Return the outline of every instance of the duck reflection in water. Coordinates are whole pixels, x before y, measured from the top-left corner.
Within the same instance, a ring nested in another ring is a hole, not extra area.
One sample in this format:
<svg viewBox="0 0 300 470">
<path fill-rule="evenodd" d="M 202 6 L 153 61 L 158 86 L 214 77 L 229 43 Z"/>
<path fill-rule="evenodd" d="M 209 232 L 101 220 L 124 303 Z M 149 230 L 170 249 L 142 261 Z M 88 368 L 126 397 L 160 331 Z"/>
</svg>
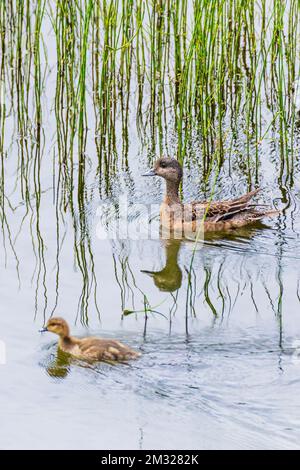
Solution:
<svg viewBox="0 0 300 470">
<path fill-rule="evenodd" d="M 55 356 L 48 364 L 46 368 L 47 374 L 51 377 L 62 379 L 66 377 L 69 374 L 71 366 L 72 359 L 70 355 L 62 351 L 58 348 L 56 352 Z"/>
<path fill-rule="evenodd" d="M 66 353 L 59 348 L 57 348 L 54 356 L 51 353 L 51 357 L 45 368 L 48 375 L 53 378 L 58 379 L 65 379 L 71 371 L 72 366 L 81 367 L 84 369 L 92 369 L 96 373 L 102 373 L 105 368 L 115 365 L 108 362 L 104 362 L 95 364 L 91 364 L 87 362 L 71 356 L 70 354 Z"/>
<path fill-rule="evenodd" d="M 182 244 L 191 246 L 191 256 L 195 246 L 194 242 L 181 239 L 171 239 L 162 239 L 162 243 L 165 249 L 165 266 L 160 271 L 141 270 L 141 272 L 150 276 L 153 280 L 155 285 L 160 291 L 173 293 L 181 288 L 183 276 L 182 270 L 179 264 L 179 255 Z M 248 240 L 249 240 L 255 236 L 259 230 L 270 228 L 260 221 L 251 227 L 244 227 L 226 232 L 206 233 L 204 240 L 196 244 L 196 249 L 200 250 L 206 247 L 214 245 L 219 246 L 223 246 L 224 250 L 232 248 L 240 248 Z"/>
<path fill-rule="evenodd" d="M 165 265 L 163 269 L 159 271 L 154 271 L 142 270 L 141 272 L 145 273 L 152 277 L 156 286 L 160 291 L 167 292 L 173 292 L 177 290 L 181 287 L 182 281 L 182 271 L 178 263 L 178 258 L 181 244 L 183 240 L 172 239 L 167 240 L 162 240 L 165 246 L 166 260 Z"/>
</svg>

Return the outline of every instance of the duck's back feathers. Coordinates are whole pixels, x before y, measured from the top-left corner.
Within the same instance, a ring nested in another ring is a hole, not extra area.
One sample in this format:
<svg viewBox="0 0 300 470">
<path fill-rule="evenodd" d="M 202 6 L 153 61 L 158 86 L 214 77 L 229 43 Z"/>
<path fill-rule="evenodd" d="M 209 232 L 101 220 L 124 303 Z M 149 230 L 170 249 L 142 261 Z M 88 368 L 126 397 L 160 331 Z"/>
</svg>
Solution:
<svg viewBox="0 0 300 470">
<path fill-rule="evenodd" d="M 91 337 L 93 338 L 86 338 L 81 340 L 80 344 L 80 348 L 84 355 L 91 357 L 95 357 L 95 359 L 100 360 L 123 361 L 136 358 L 140 356 L 140 353 L 138 353 L 122 343 L 116 340 L 110 339 L 101 339 Z"/>
<path fill-rule="evenodd" d="M 192 203 L 193 219 L 195 220 L 205 216 L 205 221 L 213 222 L 217 222 L 223 220 L 227 220 L 232 217 L 239 213 L 243 212 L 249 207 L 250 201 L 259 191 L 259 188 L 246 194 L 238 198 L 232 200 L 220 201 L 197 201 Z M 190 205 L 187 203 L 186 207 Z"/>
<path fill-rule="evenodd" d="M 141 354 L 133 350 L 119 341 L 112 339 L 103 339 L 94 337 L 82 338 L 84 339 L 70 337 L 68 341 L 64 341 L 59 345 L 64 351 L 80 358 L 96 361 L 120 361 L 120 362 L 138 358 Z"/>
<path fill-rule="evenodd" d="M 199 229 L 205 232 L 221 231 L 239 228 L 257 222 L 263 218 L 278 215 L 278 211 L 269 209 L 266 205 L 253 203 L 251 199 L 259 192 L 259 188 L 235 199 L 223 201 L 200 201 L 184 204 L 178 203 L 172 204 L 162 203 L 160 212 L 161 220 L 161 224 L 164 228 L 184 234 L 198 233 Z"/>
<path fill-rule="evenodd" d="M 198 220 L 201 218 L 205 218 L 205 223 L 210 224 L 218 224 L 223 222 L 226 223 L 225 228 L 230 228 L 231 223 L 233 228 L 240 227 L 248 223 L 254 222 L 266 216 L 271 216 L 278 215 L 279 212 L 274 210 L 266 210 L 266 206 L 263 204 L 259 204 L 251 203 L 251 200 L 261 189 L 256 189 L 236 199 L 232 200 L 217 202 L 200 202 L 193 203 L 193 220 Z"/>
</svg>

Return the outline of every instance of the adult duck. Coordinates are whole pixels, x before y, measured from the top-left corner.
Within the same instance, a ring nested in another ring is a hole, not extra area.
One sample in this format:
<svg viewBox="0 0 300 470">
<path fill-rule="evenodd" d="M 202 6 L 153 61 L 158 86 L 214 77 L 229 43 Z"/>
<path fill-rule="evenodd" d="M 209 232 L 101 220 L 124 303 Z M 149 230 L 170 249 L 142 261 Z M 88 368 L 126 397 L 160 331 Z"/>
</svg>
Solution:
<svg viewBox="0 0 300 470">
<path fill-rule="evenodd" d="M 249 192 L 238 198 L 230 200 L 220 201 L 196 201 L 184 204 L 180 201 L 179 194 L 179 187 L 183 174 L 182 167 L 176 159 L 163 157 L 156 161 L 154 168 L 142 176 L 159 176 L 165 179 L 166 183 L 166 189 L 165 196 L 160 208 L 160 217 L 162 227 L 170 233 L 175 234 L 179 238 L 182 236 L 194 234 L 201 230 L 204 232 L 210 232 L 225 231 L 242 227 L 256 222 L 265 217 L 277 215 L 279 211 L 267 209 L 265 205 L 252 203 L 251 200 L 259 191 L 259 189 Z"/>
</svg>

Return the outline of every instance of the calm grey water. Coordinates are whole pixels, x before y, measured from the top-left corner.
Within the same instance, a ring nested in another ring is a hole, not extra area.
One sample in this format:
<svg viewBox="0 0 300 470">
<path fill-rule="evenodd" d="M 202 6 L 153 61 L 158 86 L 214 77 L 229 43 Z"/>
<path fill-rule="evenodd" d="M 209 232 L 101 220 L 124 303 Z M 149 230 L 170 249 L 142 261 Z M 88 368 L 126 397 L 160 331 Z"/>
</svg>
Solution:
<svg viewBox="0 0 300 470">
<path fill-rule="evenodd" d="M 6 145 L 2 165 L 5 185 L 1 193 L 0 298 L 0 341 L 6 352 L 6 363 L 0 365 L 1 388 L 0 413 L 0 448 L 99 449 L 209 449 L 300 448 L 300 340 L 299 235 L 300 221 L 299 136 L 295 144 L 293 181 L 281 173 L 280 150 L 276 133 L 261 143 L 258 179 L 263 191 L 259 199 L 283 210 L 282 214 L 257 226 L 225 236 L 211 237 L 197 247 L 190 277 L 188 273 L 194 246 L 191 241 L 164 241 L 159 238 L 158 206 L 163 194 L 163 182 L 156 179 L 144 181 L 139 175 L 148 168 L 154 156 L 137 133 L 134 105 L 128 123 L 129 144 L 127 169 L 117 164 L 117 171 L 109 176 L 110 188 L 104 192 L 106 175 L 96 171 L 93 133 L 89 133 L 86 150 L 87 166 L 83 206 L 61 204 L 65 189 L 61 186 L 57 153 L 56 116 L 53 106 L 55 90 L 55 43 L 45 24 L 49 60 L 43 97 L 43 141 L 39 171 L 36 167 L 37 143 L 30 131 L 26 137 L 27 147 L 16 131 L 16 109 L 8 115 L 5 129 Z M 141 359 L 128 365 L 90 365 L 66 358 L 57 351 L 56 338 L 50 334 L 42 335 L 37 332 L 51 314 L 66 317 L 76 335 L 96 335 L 120 339 L 143 353 Z M 247 190 L 247 177 L 238 156 L 246 147 L 243 129 L 233 142 L 235 160 L 224 164 L 218 178 L 214 197 L 233 197 Z M 197 136 L 186 157 L 183 197 L 187 200 L 207 197 L 202 183 L 201 146 Z M 130 235 L 121 239 L 109 238 L 121 219 L 126 222 Z M 176 137 L 165 133 L 169 154 L 176 152 Z M 87 105 L 87 121 L 92 129 L 94 120 L 93 109 Z M 120 126 L 117 146 L 120 158 L 123 151 Z M 22 150 L 26 151 L 25 171 L 20 171 Z M 128 214 L 120 206 L 120 196 L 129 203 Z M 145 301 L 155 312 L 143 312 Z M 24 183 L 29 183 L 29 192 L 24 196 Z M 145 239 L 150 226 L 153 239 Z M 123 317 L 123 310 L 133 310 L 132 314 Z"/>
</svg>

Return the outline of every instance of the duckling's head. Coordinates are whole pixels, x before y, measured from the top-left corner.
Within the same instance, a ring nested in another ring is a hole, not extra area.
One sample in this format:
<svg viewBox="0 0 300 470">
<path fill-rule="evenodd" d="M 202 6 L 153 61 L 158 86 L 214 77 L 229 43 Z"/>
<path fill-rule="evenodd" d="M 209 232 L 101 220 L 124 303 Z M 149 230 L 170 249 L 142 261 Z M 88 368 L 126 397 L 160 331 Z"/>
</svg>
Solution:
<svg viewBox="0 0 300 470">
<path fill-rule="evenodd" d="M 182 169 L 180 163 L 176 159 L 172 158 L 163 157 L 158 160 L 154 163 L 154 168 L 141 176 L 160 176 L 169 181 L 176 183 L 180 183 L 182 176 Z"/>
<path fill-rule="evenodd" d="M 67 323 L 63 318 L 55 317 L 48 320 L 46 327 L 44 330 L 45 331 L 53 332 L 61 337 L 68 337 L 70 333 L 68 324 Z"/>
</svg>

